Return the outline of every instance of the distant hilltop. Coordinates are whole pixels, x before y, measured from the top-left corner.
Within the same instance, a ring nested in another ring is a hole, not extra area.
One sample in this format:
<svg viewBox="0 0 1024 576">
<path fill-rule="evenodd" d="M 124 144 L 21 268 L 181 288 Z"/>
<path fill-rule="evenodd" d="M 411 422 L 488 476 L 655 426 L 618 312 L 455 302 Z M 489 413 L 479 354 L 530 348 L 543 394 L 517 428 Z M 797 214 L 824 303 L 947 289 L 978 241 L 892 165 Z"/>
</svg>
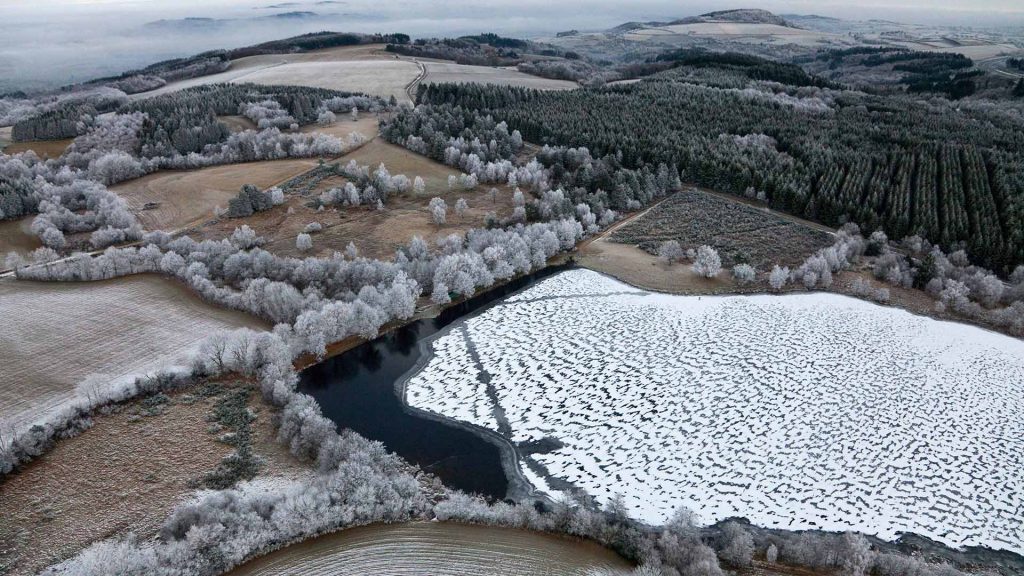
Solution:
<svg viewBox="0 0 1024 576">
<path fill-rule="evenodd" d="M 716 11 L 666 22 L 628 22 L 611 29 L 612 32 L 627 32 L 638 29 L 644 28 L 677 25 L 706 23 L 725 22 L 760 24 L 769 24 L 787 27 L 794 27 L 785 19 L 771 12 L 761 9 L 735 9 L 731 10 Z"/>
<path fill-rule="evenodd" d="M 321 14 L 309 11 L 292 11 L 262 16 L 253 18 L 237 19 L 220 19 L 193 17 L 189 17 L 178 19 L 163 19 L 146 23 L 145 27 L 156 28 L 203 29 L 217 28 L 238 22 L 255 22 L 273 20 L 287 20 L 310 19 L 319 18 Z M 277 6 L 284 6 L 284 3 Z"/>
<path fill-rule="evenodd" d="M 686 18 L 669 23 L 672 24 L 687 24 L 709 22 L 726 22 L 772 24 L 780 26 L 790 27 L 790 24 L 783 18 L 771 12 L 760 9 L 736 9 L 734 10 L 729 10 L 710 12 L 699 16 Z"/>
</svg>

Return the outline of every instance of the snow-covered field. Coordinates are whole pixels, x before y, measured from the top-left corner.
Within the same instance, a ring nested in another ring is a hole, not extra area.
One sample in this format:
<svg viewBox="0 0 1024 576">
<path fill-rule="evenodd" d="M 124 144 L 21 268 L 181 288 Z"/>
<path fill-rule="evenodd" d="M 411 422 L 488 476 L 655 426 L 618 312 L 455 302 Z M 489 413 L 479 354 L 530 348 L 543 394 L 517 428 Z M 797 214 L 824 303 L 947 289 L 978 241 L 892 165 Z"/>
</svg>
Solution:
<svg viewBox="0 0 1024 576">
<path fill-rule="evenodd" d="M 570 482 L 603 500 L 621 492 L 636 517 L 656 524 L 678 506 L 689 507 L 706 522 L 741 515 L 760 525 L 792 529 L 858 530 L 890 539 L 907 530 L 954 545 L 983 545 L 1024 553 L 1024 342 L 969 326 L 935 320 L 833 294 L 730 297 L 684 297 L 646 293 L 590 271 L 576 270 L 557 275 L 451 328 L 432 343 L 434 356 L 406 385 L 408 404 L 496 430 L 506 417 L 513 442 L 556 437 L 565 447 L 529 457 L 552 477 Z"/>
<path fill-rule="evenodd" d="M 116 381 L 170 366 L 184 366 L 201 340 L 214 332 L 242 327 L 269 329 L 263 321 L 240 312 L 213 307 L 178 282 L 153 275 L 137 275 L 103 282 L 57 283 L 26 282 L 7 278 L 0 280 L 0 392 L 0 424 L 22 426 L 54 409 L 73 396 L 75 386 L 91 374 L 103 374 Z"/>
</svg>

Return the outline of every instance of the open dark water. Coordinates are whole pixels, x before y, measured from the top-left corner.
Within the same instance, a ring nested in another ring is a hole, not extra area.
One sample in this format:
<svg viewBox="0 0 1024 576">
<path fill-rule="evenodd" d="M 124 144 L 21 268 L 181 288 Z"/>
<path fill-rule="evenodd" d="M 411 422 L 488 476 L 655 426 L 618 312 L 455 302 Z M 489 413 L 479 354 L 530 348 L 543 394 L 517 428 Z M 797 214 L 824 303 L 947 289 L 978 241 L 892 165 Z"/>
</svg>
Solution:
<svg viewBox="0 0 1024 576">
<path fill-rule="evenodd" d="M 495 288 L 483 294 L 447 308 L 437 318 L 418 320 L 307 369 L 300 374 L 299 390 L 315 398 L 326 416 L 343 428 L 349 428 L 368 438 L 383 442 L 387 449 L 439 477 L 447 486 L 500 499 L 506 496 L 509 484 L 503 468 L 499 440 L 482 430 L 477 431 L 408 408 L 399 398 L 396 385 L 422 357 L 423 351 L 419 344 L 456 320 L 480 310 L 548 276 L 566 270 L 567 265 L 546 268 Z"/>
</svg>

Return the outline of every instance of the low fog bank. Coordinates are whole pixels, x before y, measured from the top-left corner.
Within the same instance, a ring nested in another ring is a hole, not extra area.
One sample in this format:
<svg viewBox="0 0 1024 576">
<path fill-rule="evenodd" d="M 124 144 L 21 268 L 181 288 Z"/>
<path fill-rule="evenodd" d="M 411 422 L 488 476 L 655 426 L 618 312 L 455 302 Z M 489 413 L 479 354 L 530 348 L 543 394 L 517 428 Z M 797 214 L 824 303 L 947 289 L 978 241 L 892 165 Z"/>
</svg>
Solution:
<svg viewBox="0 0 1024 576">
<path fill-rule="evenodd" d="M 238 47 L 299 34 L 324 30 L 362 32 L 403 32 L 419 38 L 491 32 L 518 37 L 548 36 L 566 29 L 601 30 L 629 21 L 670 19 L 720 9 L 755 5 L 780 13 L 815 13 L 848 18 L 884 17 L 909 21 L 914 17 L 909 8 L 866 13 L 863 7 L 855 13 L 840 2 L 818 2 L 813 6 L 799 0 L 766 0 L 733 6 L 701 0 L 681 3 L 664 0 L 642 0 L 626 3 L 609 0 L 519 0 L 391 1 L 355 0 L 238 1 L 226 0 L 57 0 L 48 3 L 0 0 L 0 22 L 4 22 L 0 43 L 0 93 L 22 90 L 29 92 L 48 89 L 141 67 L 161 60 L 191 55 L 205 50 Z M 1003 0 L 987 0 L 994 3 L 990 12 L 945 13 L 949 23 L 967 24 L 997 17 L 1004 24 L 1022 17 L 995 14 Z M 919 15 L 923 19 L 936 19 L 935 12 Z"/>
<path fill-rule="evenodd" d="M 43 6 L 0 0 L 0 22 L 5 22 L 0 37 L 0 92 L 44 90 L 126 71 L 166 59 L 192 55 L 205 50 L 239 47 L 305 33 L 325 30 L 375 33 L 405 32 L 417 38 L 494 32 L 522 37 L 548 35 L 568 28 L 603 29 L 632 19 L 665 17 L 678 11 L 665 1 L 644 1 L 624 6 L 611 2 L 588 3 L 601 8 L 581 11 L 578 3 L 559 6 L 533 0 L 493 4 L 464 1 L 438 3 L 410 0 L 399 2 L 350 1 L 248 2 L 243 5 L 225 0 L 204 2 L 134 1 L 102 1 L 89 4 L 66 2 Z M 711 10 L 712 3 L 695 4 L 696 10 Z"/>
</svg>

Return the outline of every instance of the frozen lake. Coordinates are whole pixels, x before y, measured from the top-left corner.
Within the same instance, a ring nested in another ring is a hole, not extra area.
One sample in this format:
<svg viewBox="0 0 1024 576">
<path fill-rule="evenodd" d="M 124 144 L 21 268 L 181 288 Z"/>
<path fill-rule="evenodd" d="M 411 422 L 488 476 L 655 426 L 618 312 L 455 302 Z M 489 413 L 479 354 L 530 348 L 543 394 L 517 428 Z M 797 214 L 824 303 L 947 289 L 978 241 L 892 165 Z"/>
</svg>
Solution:
<svg viewBox="0 0 1024 576">
<path fill-rule="evenodd" d="M 659 524 L 679 505 L 695 510 L 706 523 L 738 515 L 764 526 L 792 529 L 857 530 L 889 539 L 908 530 L 954 546 L 978 545 L 1024 553 L 1024 342 L 966 325 L 937 321 L 839 295 L 818 293 L 783 296 L 689 297 L 650 294 L 590 271 L 573 270 L 549 278 L 475 316 L 452 324 L 431 342 L 433 357 L 407 382 L 406 399 L 409 405 L 498 431 L 515 443 L 555 437 L 562 447 L 522 457 L 523 473 L 545 492 L 572 484 L 603 500 L 621 492 L 635 517 Z"/>
</svg>

